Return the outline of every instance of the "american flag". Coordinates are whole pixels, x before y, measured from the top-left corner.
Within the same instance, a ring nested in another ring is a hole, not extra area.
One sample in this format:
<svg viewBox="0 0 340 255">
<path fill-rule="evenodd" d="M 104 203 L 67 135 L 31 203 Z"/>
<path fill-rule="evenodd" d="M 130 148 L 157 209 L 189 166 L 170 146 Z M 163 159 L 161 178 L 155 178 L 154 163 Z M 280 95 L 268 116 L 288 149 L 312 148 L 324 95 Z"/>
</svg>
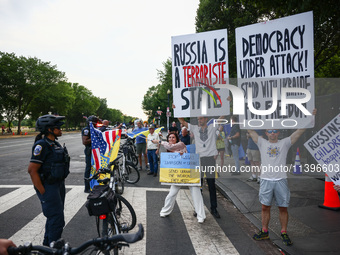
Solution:
<svg viewBox="0 0 340 255">
<path fill-rule="evenodd" d="M 98 170 L 101 166 L 102 156 L 110 157 L 109 152 L 110 154 L 111 148 L 116 140 L 116 138 L 119 138 L 121 134 L 121 130 L 109 130 L 102 133 L 102 132 L 97 129 L 93 126 L 92 122 L 90 122 L 91 143 L 95 169 Z"/>
</svg>

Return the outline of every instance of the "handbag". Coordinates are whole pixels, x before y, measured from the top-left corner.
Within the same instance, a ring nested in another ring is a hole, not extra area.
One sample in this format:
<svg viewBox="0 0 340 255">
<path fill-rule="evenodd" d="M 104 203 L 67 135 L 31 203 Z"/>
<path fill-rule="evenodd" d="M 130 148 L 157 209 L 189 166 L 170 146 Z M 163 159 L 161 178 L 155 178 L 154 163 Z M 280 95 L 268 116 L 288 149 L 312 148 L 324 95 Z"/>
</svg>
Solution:
<svg viewBox="0 0 340 255">
<path fill-rule="evenodd" d="M 88 195 L 86 204 L 84 205 L 87 207 L 89 215 L 92 216 L 98 216 L 109 213 L 109 212 L 114 210 L 114 194 L 112 190 L 110 189 L 108 185 L 97 185 L 93 187 L 93 188 L 89 195 Z"/>
</svg>

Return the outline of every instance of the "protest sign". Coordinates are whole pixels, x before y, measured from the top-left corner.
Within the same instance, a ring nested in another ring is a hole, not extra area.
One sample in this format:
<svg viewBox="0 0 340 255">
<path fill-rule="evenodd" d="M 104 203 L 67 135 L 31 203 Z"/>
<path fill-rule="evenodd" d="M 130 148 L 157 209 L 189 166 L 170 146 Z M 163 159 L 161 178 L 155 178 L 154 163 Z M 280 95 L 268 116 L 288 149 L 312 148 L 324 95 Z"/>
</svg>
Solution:
<svg viewBox="0 0 340 255">
<path fill-rule="evenodd" d="M 325 172 L 335 184 L 340 185 L 340 114 L 339 114 L 325 126 L 305 143 L 304 145 L 310 153 L 315 159 L 318 163 L 318 165 L 309 165 L 307 170 L 312 170 L 317 171 L 321 170 Z M 305 169 L 306 172 L 306 166 Z"/>
<path fill-rule="evenodd" d="M 200 174 L 199 170 L 199 155 L 192 153 L 184 153 L 182 156 L 178 153 L 161 153 L 160 162 L 160 181 L 163 184 L 173 185 L 171 184 L 190 186 L 201 186 L 200 179 Z"/>
<path fill-rule="evenodd" d="M 245 96 L 245 113 L 240 116 L 240 122 L 246 125 L 240 125 L 241 128 L 255 129 L 264 128 L 286 129 L 307 128 L 312 126 L 306 126 L 306 123 L 311 123 L 311 113 L 314 108 L 314 71 L 313 16 L 312 12 L 304 13 L 242 27 L 236 29 L 236 46 L 238 87 L 241 88 Z"/>
<path fill-rule="evenodd" d="M 229 114 L 229 102 L 226 100 L 229 94 L 229 90 L 222 88 L 216 88 L 215 85 L 220 84 L 222 85 L 227 84 L 229 75 L 228 56 L 227 29 L 213 31 L 172 37 L 172 70 L 173 92 L 173 101 L 176 108 L 174 110 L 174 117 L 195 117 L 204 115 L 209 116 L 217 116 Z"/>
</svg>

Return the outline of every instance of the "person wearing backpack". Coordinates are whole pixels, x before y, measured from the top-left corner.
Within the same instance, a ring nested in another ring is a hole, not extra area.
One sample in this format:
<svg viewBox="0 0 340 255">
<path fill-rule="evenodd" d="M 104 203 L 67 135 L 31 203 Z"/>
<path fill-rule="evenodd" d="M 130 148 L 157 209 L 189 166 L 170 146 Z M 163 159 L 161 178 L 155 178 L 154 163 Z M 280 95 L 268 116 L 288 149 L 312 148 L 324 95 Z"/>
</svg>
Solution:
<svg viewBox="0 0 340 255">
<path fill-rule="evenodd" d="M 43 214 L 47 218 L 45 226 L 45 231 L 43 245 L 49 246 L 52 241 L 56 241 L 61 238 L 62 231 L 65 224 L 64 217 L 65 189 L 65 178 L 69 175 L 70 158 L 67 150 L 65 146 L 61 146 L 56 140 L 62 135 L 61 126 L 65 123 L 61 121 L 66 118 L 63 116 L 45 115 L 38 118 L 36 125 L 37 129 L 41 132 L 36 137 L 32 150 L 32 154 L 28 168 L 28 172 L 30 176 L 38 197 L 41 202 Z"/>
</svg>

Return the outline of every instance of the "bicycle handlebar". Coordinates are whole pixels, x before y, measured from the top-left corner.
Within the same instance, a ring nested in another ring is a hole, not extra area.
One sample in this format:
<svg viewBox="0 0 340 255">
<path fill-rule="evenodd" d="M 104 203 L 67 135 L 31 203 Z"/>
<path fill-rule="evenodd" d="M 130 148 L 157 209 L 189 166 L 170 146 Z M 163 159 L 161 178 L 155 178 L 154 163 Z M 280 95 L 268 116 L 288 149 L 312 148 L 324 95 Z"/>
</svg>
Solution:
<svg viewBox="0 0 340 255">
<path fill-rule="evenodd" d="M 31 244 L 23 246 L 15 247 L 9 247 L 7 250 L 9 255 L 21 255 L 30 254 L 31 251 L 38 251 L 44 254 L 53 255 L 58 255 L 77 254 L 83 251 L 87 248 L 93 245 L 100 248 L 100 247 L 105 248 L 108 244 L 110 249 L 113 249 L 113 244 L 117 244 L 119 242 L 134 243 L 142 239 L 144 235 L 144 229 L 142 224 L 138 224 L 139 230 L 135 233 L 126 234 L 121 234 L 115 235 L 111 237 L 105 237 L 89 240 L 78 247 L 72 249 L 67 242 L 62 247 L 58 248 L 52 248 L 45 246 L 35 246 Z"/>
<path fill-rule="evenodd" d="M 106 174 L 111 172 L 109 171 L 111 171 L 109 167 L 110 167 L 110 164 L 108 168 L 101 168 L 92 176 L 88 178 L 84 177 L 84 180 L 88 182 L 94 179 L 97 179 L 98 178 L 100 174 Z"/>
</svg>

